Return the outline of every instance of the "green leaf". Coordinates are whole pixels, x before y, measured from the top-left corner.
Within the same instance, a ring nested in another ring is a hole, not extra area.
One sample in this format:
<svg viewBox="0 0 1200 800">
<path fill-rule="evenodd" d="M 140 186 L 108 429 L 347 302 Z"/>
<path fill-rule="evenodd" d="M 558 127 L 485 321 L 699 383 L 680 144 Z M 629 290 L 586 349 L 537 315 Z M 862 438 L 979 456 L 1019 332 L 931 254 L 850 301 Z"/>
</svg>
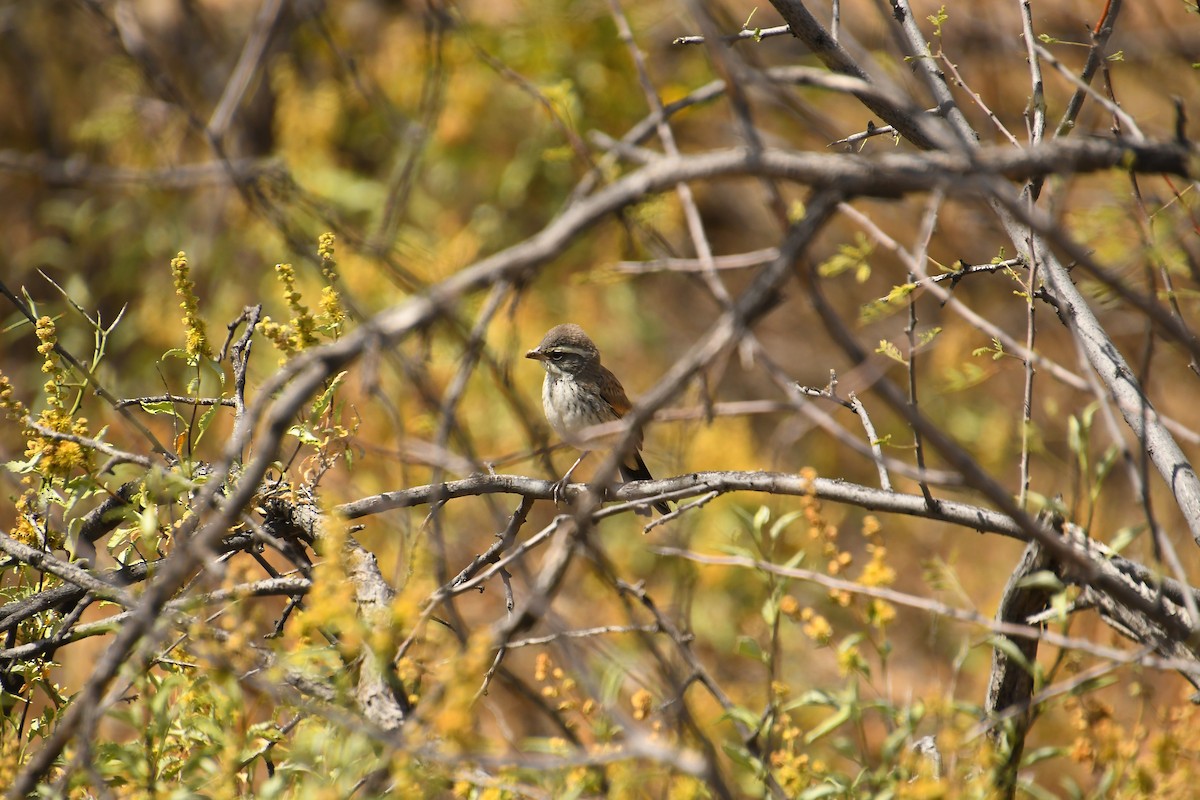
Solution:
<svg viewBox="0 0 1200 800">
<path fill-rule="evenodd" d="M 106 544 L 108 551 L 112 554 L 116 552 L 128 539 L 129 533 L 129 529 L 122 527 L 118 527 L 107 539 Z"/>
<path fill-rule="evenodd" d="M 178 359 L 185 361 L 185 362 L 189 360 L 189 356 L 186 349 L 178 348 L 171 348 L 164 352 L 159 360 Z"/>
<path fill-rule="evenodd" d="M 802 563 L 806 556 L 806 551 L 802 550 L 797 550 L 782 566 L 786 569 L 793 569 L 797 567 Z"/>
<path fill-rule="evenodd" d="M 768 532 L 770 537 L 773 541 L 777 540 L 780 534 L 794 521 L 804 516 L 803 511 L 792 511 L 783 515 L 772 524 Z"/>
<path fill-rule="evenodd" d="M 739 721 L 752 730 L 758 730 L 761 724 L 761 720 L 759 715 L 747 708 L 740 706 L 733 706 L 722 715 L 722 719 L 730 719 Z"/>
<path fill-rule="evenodd" d="M 993 374 L 974 362 L 964 362 L 960 368 L 950 367 L 944 371 L 945 391 L 950 392 L 963 391 L 983 383 Z"/>
<path fill-rule="evenodd" d="M 1120 553 L 1140 536 L 1148 527 L 1144 524 L 1126 526 L 1121 528 L 1114 534 L 1109 543 L 1109 547 L 1116 553 Z"/>
<path fill-rule="evenodd" d="M 1055 612 L 1054 620 L 1065 621 L 1070 613 L 1070 599 L 1066 591 L 1061 591 L 1052 596 L 1049 604 L 1051 609 Z"/>
<path fill-rule="evenodd" d="M 1119 678 L 1114 675 L 1104 675 L 1085 681 L 1078 685 L 1071 687 L 1070 696 L 1080 696 L 1092 693 L 1118 682 Z"/>
<path fill-rule="evenodd" d="M 205 433 L 211 424 L 216 415 L 222 407 L 220 404 L 213 404 L 200 418 L 198 422 L 194 443 L 198 445 Z"/>
<path fill-rule="evenodd" d="M 1068 446 L 1070 451 L 1078 455 L 1083 452 L 1083 436 L 1082 425 L 1079 419 L 1073 415 L 1068 416 Z"/>
<path fill-rule="evenodd" d="M 175 402 L 168 400 L 164 401 L 143 401 L 138 404 L 144 411 L 152 415 L 157 415 L 161 414 L 172 415 L 176 417 L 180 417 L 175 408 Z"/>
<path fill-rule="evenodd" d="M 893 287 L 885 297 L 864 304 L 859 313 L 860 322 L 866 324 L 880 319 L 900 306 L 917 287 L 917 283 L 906 283 Z"/>
<path fill-rule="evenodd" d="M 40 454 L 30 459 L 20 460 L 12 460 L 3 463 L 6 470 L 15 474 L 27 474 L 34 471 L 41 458 Z"/>
<path fill-rule="evenodd" d="M 757 641 L 753 637 L 742 635 L 737 638 L 735 648 L 735 652 L 739 655 L 745 656 L 756 660 L 765 663 L 766 655 Z"/>
<path fill-rule="evenodd" d="M 754 552 L 747 548 L 735 545 L 720 545 L 714 549 L 723 554 L 743 558 L 750 560 L 756 560 L 757 556 Z"/>
<path fill-rule="evenodd" d="M 199 359 L 199 366 L 204 369 L 212 373 L 217 379 L 220 387 L 224 388 L 226 380 L 225 372 L 220 363 L 212 359 L 201 356 Z"/>
<path fill-rule="evenodd" d="M 847 648 L 858 645 L 865 640 L 866 636 L 862 632 L 857 632 L 845 636 L 839 643 L 837 648 L 839 652 L 843 651 Z"/>
<path fill-rule="evenodd" d="M 1059 592 L 1063 590 L 1065 586 L 1059 577 L 1050 570 L 1040 570 L 1022 577 L 1018 582 L 1018 586 L 1024 588 L 1039 588 Z"/>
<path fill-rule="evenodd" d="M 885 339 L 881 339 L 875 352 L 882 354 L 901 364 L 906 365 L 908 363 L 903 357 L 898 347 Z"/>
<path fill-rule="evenodd" d="M 311 419 L 316 419 L 323 415 L 328 408 L 336 391 L 344 382 L 347 372 L 343 371 L 334 376 L 330 383 L 329 387 L 320 395 L 313 405 L 310 416 Z"/>
<path fill-rule="evenodd" d="M 805 744 L 812 744 L 832 732 L 852 718 L 852 709 L 849 704 L 845 704 L 832 714 L 816 727 L 810 730 L 804 738 Z"/>
<path fill-rule="evenodd" d="M 1020 666 L 1028 674 L 1036 679 L 1035 669 L 1026 656 L 1015 642 L 1007 637 L 1002 635 L 995 635 L 988 640 L 991 646 L 1005 654 L 1009 659 Z"/>
<path fill-rule="evenodd" d="M 1111 445 L 1104 452 L 1094 467 L 1095 480 L 1096 484 L 1093 488 L 1093 499 L 1097 499 L 1100 485 L 1106 480 L 1115 464 L 1119 455 L 1119 450 L 1115 445 Z"/>
<path fill-rule="evenodd" d="M 1047 746 L 1033 750 L 1032 752 L 1026 753 L 1021 762 L 1022 768 L 1029 767 L 1034 765 L 1040 762 L 1054 758 L 1066 756 L 1068 752 L 1067 748 Z"/>
<path fill-rule="evenodd" d="M 781 711 L 785 712 L 800 708 L 820 706 L 835 707 L 838 701 L 833 696 L 826 692 L 819 690 L 809 690 L 798 697 L 782 706 Z"/>
<path fill-rule="evenodd" d="M 776 589 L 771 594 L 763 603 L 760 609 L 760 614 L 767 626 L 770 627 L 774 626 L 779 617 L 779 609 L 781 594 L 783 588 L 783 584 L 777 584 Z"/>
<path fill-rule="evenodd" d="M 766 505 L 758 507 L 754 515 L 752 521 L 752 527 L 755 534 L 761 534 L 762 530 L 766 526 L 770 519 L 770 510 Z"/>
<path fill-rule="evenodd" d="M 936 14 L 927 16 L 927 20 L 934 25 L 934 38 L 942 36 L 942 27 L 949 17 L 946 11 L 946 6 L 942 5 Z"/>
<path fill-rule="evenodd" d="M 141 539 L 148 542 L 152 540 L 157 535 L 159 527 L 158 505 L 154 504 L 143 509 L 139 516 L 139 528 Z"/>
<path fill-rule="evenodd" d="M 1060 784 L 1063 788 L 1065 797 L 1071 800 L 1080 800 L 1086 795 L 1078 784 L 1071 776 L 1067 775 L 1060 780 Z M 1062 800 L 1059 796 L 1047 792 L 1039 787 L 1036 794 L 1023 784 L 1022 788 L 1026 789 L 1032 795 L 1039 800 L 1043 798 L 1048 798 L 1048 800 Z"/>
<path fill-rule="evenodd" d="M 722 748 L 725 753 L 732 761 L 745 769 L 755 772 L 758 772 L 761 768 L 761 763 L 756 759 L 744 748 L 729 742 L 722 742 Z"/>
<path fill-rule="evenodd" d="M 857 232 L 854 244 L 844 243 L 839 246 L 837 254 L 818 266 L 818 274 L 822 277 L 831 278 L 848 271 L 853 271 L 857 282 L 861 284 L 867 280 L 872 272 L 867 258 L 873 253 L 874 245 L 862 232 Z"/>
<path fill-rule="evenodd" d="M 972 355 L 976 357 L 986 355 L 990 355 L 993 361 L 999 360 L 1006 355 L 1003 344 L 997 338 L 992 338 L 989 346 L 977 348 L 972 351 Z"/>
<path fill-rule="evenodd" d="M 306 426 L 294 425 L 288 429 L 287 434 L 293 436 L 298 439 L 301 443 L 315 446 L 319 446 L 321 440 Z"/>
</svg>

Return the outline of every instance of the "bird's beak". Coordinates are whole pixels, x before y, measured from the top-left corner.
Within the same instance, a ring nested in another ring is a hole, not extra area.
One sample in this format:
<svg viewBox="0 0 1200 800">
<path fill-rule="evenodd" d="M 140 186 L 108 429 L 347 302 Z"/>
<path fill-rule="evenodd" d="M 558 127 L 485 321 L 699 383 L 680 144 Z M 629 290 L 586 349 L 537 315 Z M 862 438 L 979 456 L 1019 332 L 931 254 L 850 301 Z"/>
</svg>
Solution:
<svg viewBox="0 0 1200 800">
<path fill-rule="evenodd" d="M 544 354 L 539 349 L 535 348 L 528 351 L 525 355 L 526 358 L 540 361 L 544 360 Z"/>
</svg>

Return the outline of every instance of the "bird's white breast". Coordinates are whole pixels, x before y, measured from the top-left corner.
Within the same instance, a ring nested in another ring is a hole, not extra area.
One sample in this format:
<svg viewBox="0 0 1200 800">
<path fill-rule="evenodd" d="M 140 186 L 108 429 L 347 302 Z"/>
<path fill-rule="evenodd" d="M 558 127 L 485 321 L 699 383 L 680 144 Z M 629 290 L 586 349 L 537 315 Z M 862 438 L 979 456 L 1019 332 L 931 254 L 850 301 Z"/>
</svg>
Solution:
<svg viewBox="0 0 1200 800">
<path fill-rule="evenodd" d="M 542 397 L 545 416 L 553 429 L 563 440 L 581 449 L 586 449 L 585 443 L 576 434 L 599 421 L 580 400 L 578 386 L 573 378 L 559 375 L 553 371 L 547 370 L 543 385 Z"/>
</svg>

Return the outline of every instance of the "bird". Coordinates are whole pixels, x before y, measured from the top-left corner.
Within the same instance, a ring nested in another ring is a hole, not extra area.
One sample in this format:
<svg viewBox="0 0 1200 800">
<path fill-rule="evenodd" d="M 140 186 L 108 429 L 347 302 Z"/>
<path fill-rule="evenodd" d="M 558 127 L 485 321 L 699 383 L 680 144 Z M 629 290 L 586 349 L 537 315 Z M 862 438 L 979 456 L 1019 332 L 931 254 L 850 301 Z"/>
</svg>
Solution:
<svg viewBox="0 0 1200 800">
<path fill-rule="evenodd" d="M 589 427 L 618 420 L 629 412 L 632 405 L 620 381 L 609 369 L 602 365 L 599 349 L 579 325 L 567 323 L 555 326 L 548 331 L 538 346 L 528 351 L 526 357 L 540 362 L 545 371 L 542 393 L 543 410 L 551 427 L 564 441 L 582 451 L 575 463 L 555 485 L 553 493 L 556 501 L 560 498 L 572 474 L 594 445 L 581 435 Z M 624 481 L 654 480 L 640 453 L 642 437 L 639 430 L 632 451 L 619 462 L 620 473 Z M 670 506 L 664 501 L 656 501 L 651 506 L 662 514 L 670 514 Z M 651 515 L 648 509 L 639 506 L 637 513 L 644 516 Z"/>
</svg>

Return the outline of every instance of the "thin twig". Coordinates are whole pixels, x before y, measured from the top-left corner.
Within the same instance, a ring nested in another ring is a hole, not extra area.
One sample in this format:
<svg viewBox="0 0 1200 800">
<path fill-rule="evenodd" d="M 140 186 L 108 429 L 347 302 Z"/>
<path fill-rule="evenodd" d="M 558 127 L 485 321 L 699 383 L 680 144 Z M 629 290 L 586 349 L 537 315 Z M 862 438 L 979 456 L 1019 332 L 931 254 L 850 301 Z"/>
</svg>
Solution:
<svg viewBox="0 0 1200 800">
<path fill-rule="evenodd" d="M 815 571 L 783 566 L 742 556 L 709 555 L 672 547 L 652 548 L 659 555 L 683 558 L 704 565 L 738 567 L 768 572 L 782 577 L 814 583 L 829 589 L 872 598 L 930 613 L 942 617 L 972 624 L 1002 635 L 1042 641 L 1055 646 L 1082 652 L 1120 664 L 1145 666 L 1153 669 L 1194 674 L 1200 672 L 1200 661 L 1152 656 L 1143 648 L 1133 652 L 1103 645 L 1091 640 L 1065 636 L 1035 625 L 1025 625 L 995 620 L 976 611 L 954 607 L 938 601 L 881 586 L 868 586 Z"/>
<path fill-rule="evenodd" d="M 720 38 L 724 43 L 729 44 L 750 40 L 757 42 L 767 38 L 791 34 L 790 28 L 786 24 L 767 28 L 744 29 L 735 34 L 726 35 Z M 688 35 L 675 38 L 672 42 L 673 45 L 697 45 L 706 43 L 707 39 L 704 35 Z"/>
</svg>

